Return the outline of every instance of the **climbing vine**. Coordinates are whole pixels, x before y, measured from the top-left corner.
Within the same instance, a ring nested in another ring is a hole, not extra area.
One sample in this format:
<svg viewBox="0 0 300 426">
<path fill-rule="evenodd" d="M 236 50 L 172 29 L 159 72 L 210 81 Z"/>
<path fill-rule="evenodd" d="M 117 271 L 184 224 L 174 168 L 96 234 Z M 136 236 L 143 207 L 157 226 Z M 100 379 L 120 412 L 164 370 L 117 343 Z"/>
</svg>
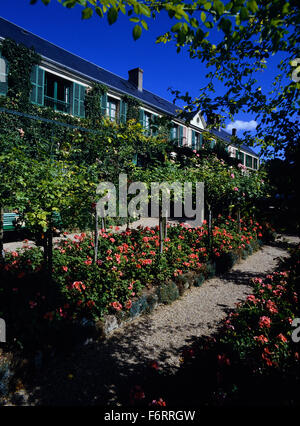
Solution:
<svg viewBox="0 0 300 426">
<path fill-rule="evenodd" d="M 101 107 L 101 102 L 102 96 L 106 94 L 108 89 L 105 85 L 98 83 L 94 83 L 92 87 L 86 91 L 85 98 L 85 112 L 86 118 L 91 121 L 92 125 L 96 125 L 96 124 L 103 115 L 103 111 Z"/>
<path fill-rule="evenodd" d="M 2 43 L 2 55 L 8 60 L 8 89 L 7 96 L 15 101 L 21 110 L 26 111 L 29 109 L 30 103 L 30 94 L 32 86 L 30 77 L 34 65 L 39 65 L 41 61 L 41 57 L 35 52 L 33 48 L 28 49 L 27 47 L 21 44 L 18 44 L 14 41 L 10 39 L 5 39 Z"/>
<path fill-rule="evenodd" d="M 122 99 L 127 105 L 127 114 L 126 118 L 127 122 L 128 120 L 135 119 L 138 123 L 139 119 L 139 109 L 142 105 L 142 102 L 135 98 L 129 95 L 124 95 L 122 98 Z"/>
</svg>

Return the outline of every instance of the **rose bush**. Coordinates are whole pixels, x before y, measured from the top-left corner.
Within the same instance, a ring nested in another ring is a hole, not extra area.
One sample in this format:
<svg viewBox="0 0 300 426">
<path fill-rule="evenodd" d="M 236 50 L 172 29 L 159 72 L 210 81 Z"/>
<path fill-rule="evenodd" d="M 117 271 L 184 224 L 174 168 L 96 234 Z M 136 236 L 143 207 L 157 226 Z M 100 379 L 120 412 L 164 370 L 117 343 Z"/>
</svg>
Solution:
<svg viewBox="0 0 300 426">
<path fill-rule="evenodd" d="M 84 233 L 76 236 L 71 240 L 66 235 L 55 247 L 53 257 L 53 281 L 51 286 L 46 285 L 43 269 L 43 254 L 40 248 L 29 248 L 26 241 L 22 250 L 6 253 L 6 260 L 0 271 L 2 293 L 0 313 L 11 326 L 12 334 L 23 343 L 30 335 L 37 343 L 41 335 L 35 331 L 40 329 L 42 336 L 44 327 L 53 326 L 62 321 L 67 322 L 81 321 L 84 319 L 96 321 L 106 313 L 121 313 L 126 317 L 142 289 L 155 287 L 164 283 L 167 279 L 174 280 L 191 271 L 209 278 L 213 273 L 213 264 L 217 264 L 217 271 L 224 271 L 220 266 L 225 255 L 234 254 L 236 260 L 246 251 L 251 252 L 259 246 L 259 239 L 263 237 L 263 226 L 251 219 L 242 222 L 242 233 L 238 232 L 238 223 L 231 217 L 224 218 L 219 216 L 216 220 L 213 229 L 214 238 L 212 252 L 208 252 L 208 232 L 206 223 L 196 229 L 186 225 L 168 226 L 168 236 L 165 240 L 163 253 L 159 254 L 159 228 L 141 228 L 123 232 L 99 231 L 98 261 L 93 263 L 94 239 Z"/>
<path fill-rule="evenodd" d="M 236 310 L 230 313 L 224 321 L 217 336 L 201 338 L 183 351 L 181 358 L 182 365 L 177 374 L 171 376 L 161 369 L 159 376 L 155 371 L 142 383 L 146 402 L 159 394 L 168 406 L 235 405 L 276 405 L 295 406 L 299 404 L 299 389 L 300 383 L 299 364 L 300 356 L 298 343 L 291 338 L 294 329 L 292 325 L 293 319 L 300 317 L 299 295 L 300 291 L 300 246 L 293 250 L 289 259 L 282 262 L 278 270 L 271 274 L 253 279 L 253 293 L 248 296 L 246 300 L 238 305 Z M 191 386 L 192 382 L 198 386 Z M 185 389 L 180 393 L 178 389 Z"/>
</svg>

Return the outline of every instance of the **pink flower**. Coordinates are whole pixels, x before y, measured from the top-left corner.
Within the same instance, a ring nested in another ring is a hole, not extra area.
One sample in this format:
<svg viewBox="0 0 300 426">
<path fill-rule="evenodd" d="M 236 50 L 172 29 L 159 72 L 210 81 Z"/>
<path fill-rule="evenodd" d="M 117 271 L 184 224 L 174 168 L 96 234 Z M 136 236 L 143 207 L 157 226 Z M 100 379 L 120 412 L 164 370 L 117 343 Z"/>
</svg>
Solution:
<svg viewBox="0 0 300 426">
<path fill-rule="evenodd" d="M 122 305 L 118 302 L 112 302 L 111 304 L 114 309 L 118 311 L 120 311 L 122 309 Z"/>
<path fill-rule="evenodd" d="M 266 343 L 268 343 L 268 339 L 263 335 L 259 335 L 261 336 L 255 336 L 254 339 L 259 342 L 263 344 Z"/>
<path fill-rule="evenodd" d="M 276 304 L 270 300 L 268 300 L 266 304 L 267 309 L 271 312 L 269 313 L 278 313 L 278 310 Z"/>
<path fill-rule="evenodd" d="M 85 284 L 84 284 L 80 281 L 77 281 L 73 282 L 73 283 L 71 287 L 76 289 L 80 292 L 82 291 L 80 290 L 85 290 L 86 288 Z"/>
<path fill-rule="evenodd" d="M 62 266 L 62 270 L 66 272 L 68 271 L 68 267 L 66 266 Z"/>
<path fill-rule="evenodd" d="M 131 310 L 132 305 L 132 301 L 129 299 L 125 304 L 125 308 L 129 310 L 130 308 Z"/>
<path fill-rule="evenodd" d="M 265 316 L 262 316 L 259 320 L 259 326 L 260 328 L 264 328 L 265 327 L 270 328 L 271 322 L 270 318 Z"/>
<path fill-rule="evenodd" d="M 234 187 L 233 190 L 235 191 L 239 191 L 238 187 Z"/>
<path fill-rule="evenodd" d="M 277 336 L 282 342 L 286 343 L 287 342 L 287 338 L 281 333 Z"/>
<path fill-rule="evenodd" d="M 232 178 L 235 178 L 235 175 L 233 173 L 229 176 Z"/>
</svg>

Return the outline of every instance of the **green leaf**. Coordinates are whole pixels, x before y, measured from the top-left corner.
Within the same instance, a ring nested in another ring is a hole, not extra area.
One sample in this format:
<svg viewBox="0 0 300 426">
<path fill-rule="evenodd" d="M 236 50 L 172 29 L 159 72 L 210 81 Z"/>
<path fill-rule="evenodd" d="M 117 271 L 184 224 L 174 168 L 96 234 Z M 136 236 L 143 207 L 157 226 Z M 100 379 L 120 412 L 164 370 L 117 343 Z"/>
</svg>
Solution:
<svg viewBox="0 0 300 426">
<path fill-rule="evenodd" d="M 148 30 L 148 24 L 143 20 L 141 20 L 141 24 L 145 30 Z"/>
<path fill-rule="evenodd" d="M 256 13 L 258 10 L 258 6 L 255 0 L 250 0 L 247 2 L 247 6 L 248 8 L 252 13 Z"/>
<path fill-rule="evenodd" d="M 112 7 L 108 10 L 107 17 L 109 25 L 111 25 L 116 22 L 116 21 L 118 17 L 118 12 L 116 8 L 114 7 Z"/>
<path fill-rule="evenodd" d="M 92 14 L 93 16 L 93 12 L 92 8 L 88 7 L 82 10 L 82 19 L 87 19 L 91 18 Z"/>
<path fill-rule="evenodd" d="M 201 21 L 204 23 L 206 19 L 206 15 L 205 12 L 202 12 L 201 15 Z"/>
<path fill-rule="evenodd" d="M 140 37 L 142 33 L 142 29 L 139 25 L 135 25 L 133 29 L 133 37 L 135 41 L 140 38 Z"/>
<path fill-rule="evenodd" d="M 242 7 L 240 11 L 240 17 L 241 21 L 246 20 L 249 18 L 249 13 L 247 8 L 246 7 Z"/>
<path fill-rule="evenodd" d="M 96 7 L 95 10 L 97 14 L 100 18 L 103 18 L 104 15 L 102 9 L 100 7 Z"/>
<path fill-rule="evenodd" d="M 148 17 L 152 16 L 151 15 L 151 10 L 145 5 L 141 3 L 139 4 L 140 8 L 140 13 Z"/>
<path fill-rule="evenodd" d="M 213 5 L 213 9 L 220 15 L 222 15 L 224 12 L 224 4 L 219 0 L 215 0 L 217 1 L 214 1 Z"/>
<path fill-rule="evenodd" d="M 130 18 L 130 21 L 135 23 L 139 23 L 140 21 L 140 19 L 136 17 L 132 17 L 134 18 Z"/>
<path fill-rule="evenodd" d="M 171 30 L 172 32 L 176 32 L 180 30 L 182 25 L 182 24 L 183 23 L 180 22 L 176 23 L 176 24 L 172 26 Z"/>
<path fill-rule="evenodd" d="M 207 10 L 211 9 L 212 5 L 210 2 L 208 2 L 204 4 L 204 9 Z"/>
</svg>

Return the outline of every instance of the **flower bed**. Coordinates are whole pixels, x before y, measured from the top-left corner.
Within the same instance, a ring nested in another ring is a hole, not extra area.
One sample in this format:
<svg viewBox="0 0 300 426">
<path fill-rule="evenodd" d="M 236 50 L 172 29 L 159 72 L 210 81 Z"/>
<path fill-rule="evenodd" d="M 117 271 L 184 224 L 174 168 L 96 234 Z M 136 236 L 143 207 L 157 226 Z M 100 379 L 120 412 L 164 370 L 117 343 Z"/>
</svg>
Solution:
<svg viewBox="0 0 300 426">
<path fill-rule="evenodd" d="M 53 282 L 50 288 L 46 283 L 42 263 L 43 256 L 40 248 L 29 248 L 25 242 L 23 250 L 6 253 L 6 261 L 0 271 L 3 304 L 0 309 L 1 316 L 6 319 L 10 331 L 9 335 L 14 337 L 14 341 L 32 348 L 40 347 L 43 343 L 45 333 L 47 329 L 47 345 L 53 338 L 55 342 L 60 331 L 64 336 L 66 327 L 70 327 L 74 323 L 95 323 L 107 315 L 117 314 L 119 319 L 134 317 L 141 312 L 153 309 L 158 301 L 168 303 L 175 299 L 188 287 L 186 274 L 192 274 L 194 285 L 201 285 L 204 279 L 213 276 L 215 272 L 223 272 L 229 269 L 237 259 L 251 253 L 259 247 L 267 229 L 253 220 L 242 222 L 242 232 L 238 233 L 236 221 L 230 217 L 226 218 L 219 217 L 213 226 L 213 241 L 212 252 L 208 254 L 208 232 L 206 222 L 202 227 L 192 228 L 183 225 L 177 226 L 169 226 L 163 254 L 159 255 L 159 236 L 158 229 L 142 228 L 119 233 L 101 231 L 99 238 L 99 260 L 93 264 L 93 239 L 85 234 L 78 235 L 73 242 L 66 237 L 55 248 L 53 258 Z"/>
<path fill-rule="evenodd" d="M 291 338 L 295 329 L 292 325 L 294 318 L 300 318 L 299 294 L 300 290 L 300 246 L 292 252 L 291 258 L 281 264 L 279 270 L 262 278 L 258 277 L 253 279 L 253 294 L 249 295 L 246 301 L 238 305 L 237 310 L 233 312 L 224 320 L 222 329 L 216 337 L 204 338 L 184 350 L 181 360 L 182 366 L 176 376 L 170 376 L 158 367 L 150 372 L 142 385 L 143 399 L 136 398 L 135 404 L 148 405 L 154 398 L 161 397 L 168 406 L 232 405 L 278 405 L 296 405 L 300 403 L 299 394 L 300 381 L 299 364 L 300 355 L 299 344 Z M 185 389 L 184 393 L 178 392 L 177 389 Z M 191 387 L 191 383 L 199 384 Z M 160 389 L 159 396 L 156 389 Z"/>
</svg>

